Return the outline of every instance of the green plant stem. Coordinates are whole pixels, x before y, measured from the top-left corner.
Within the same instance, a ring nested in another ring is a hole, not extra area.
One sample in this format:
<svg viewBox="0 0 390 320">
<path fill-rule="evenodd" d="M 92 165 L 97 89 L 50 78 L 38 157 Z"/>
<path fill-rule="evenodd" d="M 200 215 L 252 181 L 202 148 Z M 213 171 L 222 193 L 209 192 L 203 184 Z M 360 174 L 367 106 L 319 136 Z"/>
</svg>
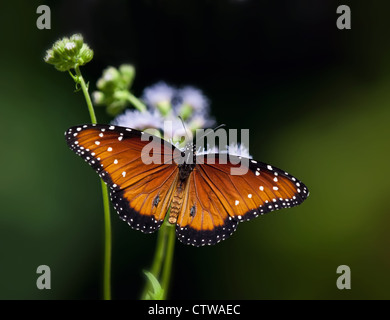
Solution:
<svg viewBox="0 0 390 320">
<path fill-rule="evenodd" d="M 163 224 L 158 232 L 158 235 L 156 249 L 152 265 L 150 272 L 158 279 L 160 275 L 161 269 L 163 263 L 166 250 L 166 244 L 167 232 L 166 221 L 164 221 Z"/>
<path fill-rule="evenodd" d="M 164 291 L 163 295 L 163 299 L 166 299 L 168 291 L 169 283 L 172 269 L 172 265 L 173 255 L 175 243 L 175 225 L 170 224 L 166 219 L 163 223 L 158 233 L 157 244 L 155 253 L 152 265 L 150 271 L 154 276 L 161 284 L 161 286 Z M 146 284 L 142 294 L 141 299 L 145 300 L 149 291 L 153 288 L 149 281 Z M 169 217 L 170 210 L 168 210 L 167 217 Z M 163 274 L 160 280 L 160 274 Z"/>
<path fill-rule="evenodd" d="M 97 121 L 93 106 L 88 90 L 87 86 L 83 77 L 82 76 L 79 66 L 76 66 L 75 69 L 77 77 L 76 81 L 81 85 L 81 88 L 83 92 L 87 105 L 91 120 L 92 123 L 96 125 Z"/>
<path fill-rule="evenodd" d="M 157 239 L 157 243 L 152 265 L 150 271 L 154 276 L 157 280 L 158 279 L 160 274 L 161 268 L 163 261 L 165 250 L 166 240 L 165 242 L 166 236 L 166 228 L 165 224 L 168 222 L 164 221 L 158 232 Z M 152 289 L 152 285 L 148 280 L 141 296 L 141 300 L 145 300 L 147 296 L 149 291 Z"/>
<path fill-rule="evenodd" d="M 106 185 L 101 178 L 101 185 L 103 202 L 104 210 L 105 236 L 104 255 L 104 260 L 103 283 L 103 296 L 104 300 L 111 300 L 111 265 L 112 243 L 111 225 L 110 214 L 110 209 L 108 189 Z"/>
<path fill-rule="evenodd" d="M 167 239 L 165 259 L 163 267 L 162 275 L 161 280 L 161 285 L 164 290 L 163 293 L 162 300 L 165 300 L 167 297 L 170 281 L 172 270 L 172 265 L 175 243 L 176 238 L 175 229 L 176 225 L 175 224 L 173 225 L 168 223 L 166 227 L 166 234 Z"/>
<path fill-rule="evenodd" d="M 146 110 L 146 106 L 137 98 L 131 93 L 129 91 L 128 95 L 128 99 L 131 104 L 137 109 L 142 112 L 145 112 Z"/>
<path fill-rule="evenodd" d="M 110 210 L 108 192 L 107 186 L 101 178 L 101 184 L 103 203 L 104 211 L 105 233 L 104 257 L 103 284 L 103 296 L 104 300 L 111 300 L 111 260 L 112 236 L 111 231 Z M 71 75 L 79 85 L 80 85 L 85 98 L 92 123 L 96 125 L 97 121 L 93 106 L 88 90 L 88 88 L 78 66 L 75 67 L 76 77 L 71 74 Z"/>
</svg>

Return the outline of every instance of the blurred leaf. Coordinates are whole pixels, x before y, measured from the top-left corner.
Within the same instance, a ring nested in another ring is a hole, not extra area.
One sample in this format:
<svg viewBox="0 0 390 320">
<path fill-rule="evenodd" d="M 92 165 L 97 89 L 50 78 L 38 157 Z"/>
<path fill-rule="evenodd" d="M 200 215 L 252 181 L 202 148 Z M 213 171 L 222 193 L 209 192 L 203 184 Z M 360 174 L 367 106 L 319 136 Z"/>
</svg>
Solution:
<svg viewBox="0 0 390 320">
<path fill-rule="evenodd" d="M 147 296 L 146 297 L 147 300 L 162 300 L 163 295 L 164 291 L 159 282 L 153 274 L 148 271 L 145 270 L 143 271 L 151 285 L 152 286 L 153 292 L 148 292 Z"/>
</svg>

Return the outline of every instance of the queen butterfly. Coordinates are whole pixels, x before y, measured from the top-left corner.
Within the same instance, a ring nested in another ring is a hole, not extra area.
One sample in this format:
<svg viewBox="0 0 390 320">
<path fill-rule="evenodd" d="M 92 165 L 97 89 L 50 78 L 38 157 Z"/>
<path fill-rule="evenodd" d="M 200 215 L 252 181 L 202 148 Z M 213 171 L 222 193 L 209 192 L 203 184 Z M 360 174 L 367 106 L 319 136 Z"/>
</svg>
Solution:
<svg viewBox="0 0 390 320">
<path fill-rule="evenodd" d="M 92 124 L 72 127 L 65 132 L 66 140 L 69 147 L 86 161 L 99 175 L 109 187 L 111 200 L 120 218 L 128 223 L 133 228 L 148 234 L 156 231 L 162 224 L 170 207 L 168 222 L 176 225 L 176 233 L 179 240 L 184 243 L 196 246 L 213 245 L 229 237 L 236 229 L 239 222 L 246 221 L 268 212 L 298 205 L 308 197 L 309 191 L 303 183 L 285 171 L 258 161 L 248 159 L 245 175 L 231 175 L 231 168 L 236 167 L 237 157 L 229 155 L 228 163 L 220 162 L 221 154 L 215 154 L 213 164 L 204 157 L 197 156 L 194 147 L 187 146 L 184 152 L 166 141 L 138 130 L 117 126 Z M 145 164 L 142 156 L 150 152 L 145 150 L 161 150 L 153 155 L 161 158 L 160 162 Z M 168 158 L 184 156 L 185 161 L 180 164 L 175 161 L 163 161 Z M 193 150 L 193 163 L 189 162 L 186 154 Z"/>
</svg>

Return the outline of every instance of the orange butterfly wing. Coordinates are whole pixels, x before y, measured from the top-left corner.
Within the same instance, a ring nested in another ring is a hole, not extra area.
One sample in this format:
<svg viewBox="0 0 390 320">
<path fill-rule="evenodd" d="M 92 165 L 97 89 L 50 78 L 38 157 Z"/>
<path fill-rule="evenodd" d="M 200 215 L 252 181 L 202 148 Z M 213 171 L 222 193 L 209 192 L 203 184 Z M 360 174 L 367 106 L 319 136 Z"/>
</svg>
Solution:
<svg viewBox="0 0 390 320">
<path fill-rule="evenodd" d="M 249 159 L 242 160 L 244 175 L 231 175 L 231 168 L 239 168 L 238 158 L 230 155 L 228 163 L 221 163 L 220 155 L 213 155 L 216 163 L 212 163 L 206 158 L 198 156 L 198 162 L 189 178 L 186 195 L 183 201 L 182 209 L 178 217 L 176 230 L 179 240 L 186 244 L 198 246 L 215 244 L 229 237 L 236 229 L 239 222 L 246 221 L 268 212 L 298 205 L 304 201 L 309 194 L 306 186 L 296 178 L 284 171 L 261 162 Z"/>
<path fill-rule="evenodd" d="M 168 142 L 140 131 L 123 127 L 104 125 L 83 125 L 70 128 L 65 134 L 69 147 L 91 165 L 109 187 L 111 200 L 121 219 L 128 222 L 131 227 L 146 233 L 153 232 L 161 226 L 172 199 L 174 187 L 178 178 L 178 166 L 172 159 L 173 152 L 176 148 Z M 149 151 L 159 158 L 159 164 L 153 163 L 145 164 L 142 156 L 148 156 Z M 148 145 L 148 150 L 144 147 Z"/>
<path fill-rule="evenodd" d="M 111 199 L 119 216 L 133 228 L 148 233 L 153 232 L 160 227 L 172 202 L 174 191 L 178 183 L 180 168 L 173 159 L 181 152 L 168 142 L 137 130 L 115 126 L 103 125 L 83 125 L 70 128 L 65 134 L 69 147 L 91 165 L 109 187 Z M 230 155 L 228 163 L 223 163 L 221 155 L 216 154 L 212 157 L 213 162 L 203 156 L 196 157 L 196 164 L 186 183 L 176 228 L 177 237 L 184 243 L 198 246 L 215 244 L 227 238 L 236 230 L 238 223 L 278 209 L 295 206 L 303 202 L 309 194 L 305 185 L 300 181 L 286 172 L 261 162 L 243 158 L 244 172 L 240 175 L 233 175 L 231 170 L 240 167 L 239 158 Z M 155 162 L 146 164 L 143 157 L 149 155 L 152 151 Z"/>
</svg>

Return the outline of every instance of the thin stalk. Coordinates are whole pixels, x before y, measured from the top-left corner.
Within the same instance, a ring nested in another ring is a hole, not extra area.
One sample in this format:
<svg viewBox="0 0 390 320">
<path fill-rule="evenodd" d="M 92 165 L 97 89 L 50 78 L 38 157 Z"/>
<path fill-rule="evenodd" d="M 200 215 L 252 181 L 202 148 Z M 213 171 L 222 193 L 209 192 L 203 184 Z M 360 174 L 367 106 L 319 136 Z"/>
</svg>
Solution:
<svg viewBox="0 0 390 320">
<path fill-rule="evenodd" d="M 157 280 L 159 277 L 165 253 L 166 237 L 166 228 L 165 224 L 168 222 L 164 221 L 158 232 L 156 249 L 155 252 L 152 265 L 150 271 L 154 276 Z M 146 284 L 143 291 L 141 297 L 142 300 L 145 300 L 147 296 L 149 291 L 152 289 L 152 285 L 148 280 Z"/>
<path fill-rule="evenodd" d="M 161 280 L 161 285 L 164 290 L 162 300 L 165 300 L 167 297 L 170 281 L 172 270 L 172 265 L 175 243 L 176 238 L 175 229 L 175 225 L 169 224 L 168 222 L 166 233 L 167 233 L 165 261 L 164 262 Z"/>
<path fill-rule="evenodd" d="M 164 290 L 163 299 L 166 299 L 168 291 L 169 282 L 172 269 L 172 264 L 175 241 L 175 225 L 170 224 L 166 219 L 163 223 L 158 233 L 157 244 L 155 253 L 152 265 L 150 271 L 154 276 L 161 284 L 162 289 Z M 146 284 L 141 296 L 141 299 L 145 300 L 149 291 L 153 288 L 149 280 Z M 166 216 L 169 217 L 169 209 Z M 160 274 L 162 275 L 160 281 Z"/>
<path fill-rule="evenodd" d="M 130 103 L 137 109 L 142 112 L 146 111 L 146 107 L 139 99 L 135 97 L 132 93 L 128 92 L 128 96 L 127 97 Z"/>
<path fill-rule="evenodd" d="M 91 120 L 92 123 L 96 125 L 97 121 L 93 106 L 88 90 L 87 86 L 83 77 L 82 76 L 79 66 L 76 66 L 75 69 L 77 77 L 76 81 L 81 85 L 81 88 L 83 92 L 87 105 Z"/>
<path fill-rule="evenodd" d="M 112 235 L 111 231 L 110 208 L 109 203 L 108 190 L 106 185 L 101 179 L 101 184 L 103 203 L 104 211 L 105 233 L 104 258 L 103 281 L 103 296 L 104 300 L 111 300 L 111 267 Z M 87 86 L 79 68 L 79 66 L 75 66 L 76 77 L 71 74 L 71 75 L 75 80 L 80 85 L 85 98 L 92 123 L 96 125 L 97 121 L 93 106 L 88 90 Z"/>
<path fill-rule="evenodd" d="M 155 253 L 154 258 L 150 272 L 158 279 L 161 272 L 161 268 L 163 263 L 166 250 L 166 246 L 167 230 L 166 222 L 165 220 L 163 224 L 158 232 L 157 244 Z"/>
<path fill-rule="evenodd" d="M 106 185 L 102 179 L 101 184 L 103 202 L 104 210 L 105 235 L 104 256 L 104 260 L 103 283 L 103 296 L 104 300 L 111 300 L 111 265 L 112 243 L 111 225 L 110 214 L 110 208 L 108 190 Z"/>
</svg>

